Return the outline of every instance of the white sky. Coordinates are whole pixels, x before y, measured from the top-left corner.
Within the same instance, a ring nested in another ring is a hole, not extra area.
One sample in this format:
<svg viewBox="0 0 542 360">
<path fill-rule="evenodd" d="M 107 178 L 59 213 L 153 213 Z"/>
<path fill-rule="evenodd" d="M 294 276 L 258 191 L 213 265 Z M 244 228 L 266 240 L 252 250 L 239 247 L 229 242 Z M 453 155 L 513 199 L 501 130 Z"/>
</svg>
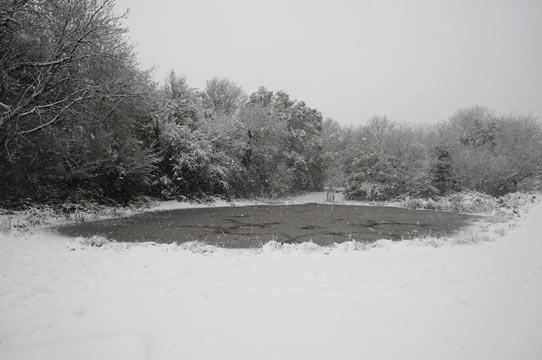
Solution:
<svg viewBox="0 0 542 360">
<path fill-rule="evenodd" d="M 192 87 L 204 88 L 206 81 L 215 76 L 230 78 L 249 94 L 262 85 L 271 90 L 285 90 L 292 98 L 300 100 L 344 124 L 363 123 L 375 114 L 386 115 L 392 120 L 411 123 L 431 123 L 446 119 L 458 109 L 473 105 L 483 105 L 502 113 L 530 114 L 542 119 L 542 0 L 404 0 L 356 0 L 280 0 L 268 1 L 246 0 L 117 0 L 118 11 L 131 9 L 127 24 L 144 68 L 156 66 L 155 78 L 162 81 L 170 70 L 185 76 Z"/>
</svg>

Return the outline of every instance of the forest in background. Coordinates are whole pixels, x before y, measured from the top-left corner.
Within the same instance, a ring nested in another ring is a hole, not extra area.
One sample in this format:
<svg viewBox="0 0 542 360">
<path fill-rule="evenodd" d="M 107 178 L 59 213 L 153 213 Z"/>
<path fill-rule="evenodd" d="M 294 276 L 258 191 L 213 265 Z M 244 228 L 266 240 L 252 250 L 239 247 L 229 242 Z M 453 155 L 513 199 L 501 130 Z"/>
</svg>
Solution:
<svg viewBox="0 0 542 360">
<path fill-rule="evenodd" d="M 213 78 L 202 90 L 191 88 L 185 78 L 172 72 L 161 85 L 153 81 L 151 72 L 140 69 L 123 23 L 126 15 L 115 15 L 113 0 L 0 0 L 0 207 L 15 207 L 33 203 L 57 203 L 89 200 L 107 203 L 127 203 L 141 196 L 150 196 L 161 199 L 204 199 L 210 196 L 232 197 L 277 197 L 304 191 L 320 190 L 325 186 L 344 187 L 347 198 L 366 200 L 385 200 L 400 196 L 431 197 L 464 190 L 474 190 L 498 196 L 524 188 L 538 187 L 542 170 L 542 128 L 539 120 L 523 115 L 500 115 L 487 108 L 475 106 L 458 111 L 447 120 L 433 126 L 414 126 L 397 123 L 383 116 L 376 116 L 360 126 L 343 126 L 300 100 L 294 100 L 284 91 L 270 91 L 263 87 L 248 95 L 230 79 Z"/>
</svg>

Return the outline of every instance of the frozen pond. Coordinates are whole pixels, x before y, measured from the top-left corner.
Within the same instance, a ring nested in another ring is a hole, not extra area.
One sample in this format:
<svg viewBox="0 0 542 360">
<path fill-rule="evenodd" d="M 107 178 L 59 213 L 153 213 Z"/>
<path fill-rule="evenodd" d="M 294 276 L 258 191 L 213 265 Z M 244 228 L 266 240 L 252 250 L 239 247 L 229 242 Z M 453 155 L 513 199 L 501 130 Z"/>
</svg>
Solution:
<svg viewBox="0 0 542 360">
<path fill-rule="evenodd" d="M 310 204 L 301 205 L 274 205 L 185 209 L 149 212 L 128 217 L 69 225 L 58 228 L 59 233 L 71 236 L 87 236 L 99 235 L 115 241 L 128 242 L 153 241 L 159 243 L 198 241 L 222 247 L 235 248 L 244 248 L 259 247 L 271 240 L 286 243 L 301 243 L 309 240 L 320 245 L 328 245 L 352 240 L 363 241 L 374 241 L 380 239 L 399 240 L 428 235 L 436 236 L 449 235 L 473 221 L 473 216 L 432 211 L 425 211 L 386 207 Z"/>
</svg>

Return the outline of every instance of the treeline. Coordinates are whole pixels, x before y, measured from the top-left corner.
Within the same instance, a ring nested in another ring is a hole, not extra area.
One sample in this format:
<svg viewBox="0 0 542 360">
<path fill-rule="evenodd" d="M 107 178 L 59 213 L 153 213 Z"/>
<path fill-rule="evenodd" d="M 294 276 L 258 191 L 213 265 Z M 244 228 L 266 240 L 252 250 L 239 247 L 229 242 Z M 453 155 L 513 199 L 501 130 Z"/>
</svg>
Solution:
<svg viewBox="0 0 542 360">
<path fill-rule="evenodd" d="M 18 202 L 24 200 L 44 202 L 87 199 L 125 202 L 139 195 L 153 195 L 162 198 L 201 197 L 209 195 L 238 196 L 278 196 L 296 191 L 320 189 L 323 185 L 325 162 L 322 157 L 322 115 L 301 101 L 294 101 L 284 92 L 272 92 L 262 88 L 248 97 L 238 86 L 226 79 L 211 79 L 202 91 L 191 88 L 182 76 L 171 74 L 162 86 L 153 83 L 149 73 L 138 69 L 133 50 L 125 36 L 124 16 L 115 16 L 113 0 L 2 0 L 0 10 L 0 181 L 0 200 Z"/>
<path fill-rule="evenodd" d="M 339 174 L 344 177 L 331 178 L 336 186 L 345 185 L 346 196 L 351 199 L 384 200 L 400 196 L 429 197 L 467 190 L 473 190 L 497 196 L 516 191 L 521 185 L 525 189 L 540 189 L 542 168 L 542 129 L 540 123 L 530 116 L 498 115 L 486 108 L 476 106 L 456 112 L 449 120 L 433 126 L 417 127 L 397 124 L 384 117 L 374 117 L 366 125 L 355 128 L 343 128 L 335 121 L 327 119 L 324 124 L 325 148 L 332 160 L 332 174 Z"/>
<path fill-rule="evenodd" d="M 154 137 L 153 147 L 159 158 L 151 188 L 153 194 L 165 198 L 188 196 L 202 197 L 210 194 L 229 196 L 258 196 L 275 197 L 299 191 L 318 190 L 322 188 L 326 163 L 323 157 L 322 131 L 323 117 L 318 111 L 307 106 L 304 102 L 291 100 L 288 94 L 282 91 L 274 92 L 262 88 L 247 97 L 238 86 L 226 79 L 213 79 L 207 82 L 205 90 L 201 92 L 190 88 L 184 79 L 171 73 L 165 84 L 158 92 L 158 110 L 154 117 L 153 131 Z"/>
<path fill-rule="evenodd" d="M 198 198 L 214 195 L 227 197 L 280 196 L 301 191 L 320 190 L 324 185 L 345 186 L 347 197 L 363 199 L 388 199 L 399 195 L 430 196 L 466 189 L 473 189 L 497 195 L 515 190 L 519 184 L 536 179 L 541 171 L 541 127 L 534 119 L 521 116 L 498 116 L 488 110 L 477 107 L 458 112 L 448 121 L 432 128 L 418 128 L 396 124 L 379 116 L 360 127 L 344 127 L 329 119 L 324 121 L 321 113 L 281 91 L 273 92 L 263 88 L 249 95 L 228 79 L 211 79 L 203 90 L 191 88 L 185 79 L 172 72 L 161 86 L 153 82 L 150 73 L 139 69 L 123 23 L 125 17 L 113 14 L 114 0 L 0 0 L 0 200 L 5 207 L 24 202 L 57 202 L 89 199 L 107 202 L 127 202 L 140 195 L 149 195 L 163 199 Z"/>
</svg>

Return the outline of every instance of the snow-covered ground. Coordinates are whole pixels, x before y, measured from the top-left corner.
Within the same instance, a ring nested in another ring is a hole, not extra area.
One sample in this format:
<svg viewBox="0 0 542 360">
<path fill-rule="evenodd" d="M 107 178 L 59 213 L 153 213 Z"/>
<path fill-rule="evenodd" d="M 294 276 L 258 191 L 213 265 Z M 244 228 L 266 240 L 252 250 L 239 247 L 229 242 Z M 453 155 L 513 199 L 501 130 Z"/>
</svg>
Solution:
<svg viewBox="0 0 542 360">
<path fill-rule="evenodd" d="M 90 246 L 85 240 L 64 238 L 42 229 L 24 232 L 0 233 L 0 359 L 372 359 L 542 359 L 542 202 L 521 208 L 530 210 L 515 223 L 488 225 L 482 233 L 471 233 L 473 239 L 489 237 L 493 240 L 468 245 L 428 239 L 409 242 L 380 241 L 366 248 L 351 242 L 334 248 L 319 248 L 310 244 L 291 246 L 267 245 L 263 249 L 241 250 L 218 249 L 195 244 L 167 245 L 107 243 L 100 247 Z M 291 199 L 293 203 L 315 200 L 312 194 L 309 199 Z"/>
</svg>

